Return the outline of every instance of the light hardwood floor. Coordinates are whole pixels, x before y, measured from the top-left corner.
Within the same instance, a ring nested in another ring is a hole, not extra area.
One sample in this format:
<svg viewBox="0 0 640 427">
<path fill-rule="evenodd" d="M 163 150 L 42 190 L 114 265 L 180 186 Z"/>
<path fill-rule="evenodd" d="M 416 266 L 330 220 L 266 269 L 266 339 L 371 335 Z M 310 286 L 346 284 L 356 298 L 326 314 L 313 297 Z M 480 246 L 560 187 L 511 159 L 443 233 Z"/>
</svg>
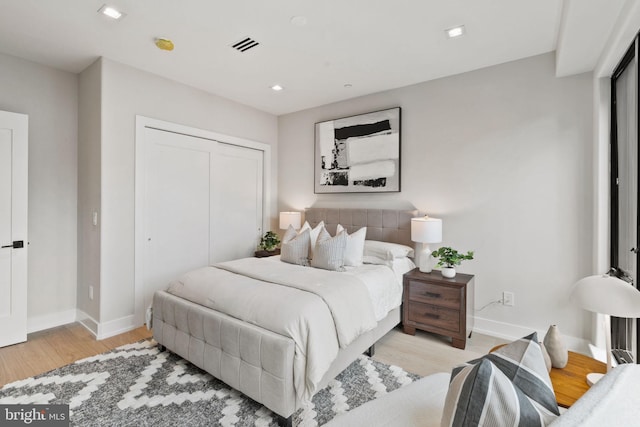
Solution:
<svg viewBox="0 0 640 427">
<path fill-rule="evenodd" d="M 466 348 L 462 350 L 451 346 L 451 339 L 434 334 L 417 330 L 415 336 L 409 335 L 402 332 L 401 327 L 397 327 L 379 340 L 376 346 L 374 359 L 389 364 L 397 365 L 407 371 L 423 376 L 439 372 L 450 372 L 453 367 L 470 360 L 486 355 L 494 346 L 508 342 L 506 340 L 473 332 L 472 338 L 466 340 Z"/>
<path fill-rule="evenodd" d="M 74 361 L 102 353 L 119 346 L 141 340 L 151 336 L 151 332 L 144 327 L 106 339 L 98 341 L 88 330 L 78 323 L 74 323 L 43 331 L 29 334 L 27 342 L 6 347 L 0 349 L 0 386 L 13 381 L 30 377 L 69 364 Z"/>
<path fill-rule="evenodd" d="M 0 349 L 0 386 L 21 379 L 27 378 L 109 350 L 119 346 L 151 337 L 152 333 L 144 327 L 103 340 L 99 341 L 86 329 L 77 322 L 48 330 L 29 334 L 27 342 Z M 377 344 L 374 359 L 389 364 L 397 365 L 407 371 L 423 376 L 438 372 L 450 372 L 452 367 L 464 362 L 481 356 L 494 346 L 506 342 L 500 339 L 475 333 L 467 342 L 466 350 L 462 350 L 452 347 L 449 339 L 417 330 L 415 336 L 404 334 L 400 328 L 396 328 L 383 337 Z"/>
</svg>

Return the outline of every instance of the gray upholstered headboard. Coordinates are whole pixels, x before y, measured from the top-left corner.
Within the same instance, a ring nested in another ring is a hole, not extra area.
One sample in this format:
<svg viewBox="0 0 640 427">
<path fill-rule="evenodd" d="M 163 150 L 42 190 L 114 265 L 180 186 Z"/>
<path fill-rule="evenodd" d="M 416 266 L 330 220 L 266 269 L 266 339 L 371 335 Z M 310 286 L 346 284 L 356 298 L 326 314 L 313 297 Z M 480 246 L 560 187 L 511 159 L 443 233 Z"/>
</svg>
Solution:
<svg viewBox="0 0 640 427">
<path fill-rule="evenodd" d="M 305 219 L 314 228 L 320 221 L 324 221 L 326 229 L 330 234 L 335 235 L 336 228 L 339 223 L 351 233 L 364 226 L 368 227 L 366 239 L 403 244 L 414 248 L 414 244 L 411 240 L 411 218 L 421 215 L 418 210 L 397 210 L 375 209 L 345 209 L 323 208 L 308 208 L 305 212 Z"/>
</svg>

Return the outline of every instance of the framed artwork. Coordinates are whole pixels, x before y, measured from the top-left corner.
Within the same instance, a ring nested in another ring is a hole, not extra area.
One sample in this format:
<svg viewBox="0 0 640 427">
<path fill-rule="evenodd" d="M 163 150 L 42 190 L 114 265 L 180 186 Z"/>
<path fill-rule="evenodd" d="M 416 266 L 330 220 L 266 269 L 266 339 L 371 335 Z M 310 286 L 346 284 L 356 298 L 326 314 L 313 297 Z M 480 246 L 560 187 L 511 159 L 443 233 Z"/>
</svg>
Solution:
<svg viewBox="0 0 640 427">
<path fill-rule="evenodd" d="M 401 108 L 397 107 L 390 109 L 316 123 L 315 128 L 315 180 L 314 189 L 315 193 L 359 193 L 400 192 L 400 138 Z"/>
</svg>

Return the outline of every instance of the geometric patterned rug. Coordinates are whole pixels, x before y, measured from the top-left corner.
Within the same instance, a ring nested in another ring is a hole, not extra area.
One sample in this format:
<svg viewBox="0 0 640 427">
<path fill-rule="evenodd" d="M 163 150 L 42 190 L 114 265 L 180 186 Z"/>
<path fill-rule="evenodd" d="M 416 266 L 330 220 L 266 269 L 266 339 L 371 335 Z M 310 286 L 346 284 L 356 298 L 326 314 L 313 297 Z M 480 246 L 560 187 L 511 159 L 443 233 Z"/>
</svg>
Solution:
<svg viewBox="0 0 640 427">
<path fill-rule="evenodd" d="M 8 384 L 0 389 L 0 404 L 69 404 L 71 425 L 76 426 L 259 426 L 277 426 L 274 414 L 263 406 L 239 393 L 173 353 L 159 351 L 156 342 L 148 340 L 119 347 L 109 352 L 77 361 L 74 363 L 34 377 Z M 338 414 L 349 410 L 416 380 L 419 376 L 405 372 L 401 368 L 380 363 L 362 355 L 326 387 L 314 396 L 311 403 L 294 414 L 293 424 L 299 426 L 316 426 L 326 423 Z"/>
</svg>

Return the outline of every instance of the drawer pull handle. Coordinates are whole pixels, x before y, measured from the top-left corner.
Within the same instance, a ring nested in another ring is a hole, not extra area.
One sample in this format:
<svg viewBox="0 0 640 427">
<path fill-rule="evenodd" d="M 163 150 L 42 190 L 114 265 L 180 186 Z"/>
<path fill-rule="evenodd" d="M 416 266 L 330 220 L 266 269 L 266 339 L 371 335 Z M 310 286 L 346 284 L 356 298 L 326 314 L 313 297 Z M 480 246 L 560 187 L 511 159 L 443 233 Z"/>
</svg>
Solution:
<svg viewBox="0 0 640 427">
<path fill-rule="evenodd" d="M 430 313 L 425 313 L 424 316 L 428 318 L 435 319 L 439 319 L 440 317 L 439 315 Z"/>
<path fill-rule="evenodd" d="M 425 292 L 425 294 L 427 297 L 434 298 L 440 298 L 442 294 L 430 292 Z"/>
</svg>

